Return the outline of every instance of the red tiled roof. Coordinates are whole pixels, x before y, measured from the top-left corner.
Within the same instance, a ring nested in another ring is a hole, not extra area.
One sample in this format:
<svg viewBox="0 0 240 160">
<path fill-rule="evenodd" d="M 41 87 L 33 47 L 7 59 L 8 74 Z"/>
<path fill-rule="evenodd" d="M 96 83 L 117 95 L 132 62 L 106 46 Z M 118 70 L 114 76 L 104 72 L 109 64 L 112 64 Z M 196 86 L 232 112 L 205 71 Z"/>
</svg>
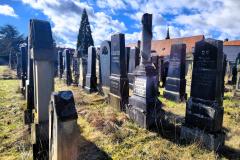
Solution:
<svg viewBox="0 0 240 160">
<path fill-rule="evenodd" d="M 180 38 L 171 39 L 163 40 L 153 40 L 152 43 L 151 50 L 155 50 L 160 56 L 165 56 L 170 54 L 171 46 L 173 44 L 182 43 L 186 44 L 186 50 L 187 54 L 190 53 L 192 53 L 193 48 L 195 47 L 195 43 L 204 39 L 204 35 L 199 35 L 197 36 L 188 37 Z M 130 47 L 136 47 L 137 45 L 137 43 L 131 43 L 126 46 Z"/>
<path fill-rule="evenodd" d="M 224 42 L 224 46 L 240 46 L 240 40 L 235 40 L 231 41 L 226 41 Z"/>
</svg>

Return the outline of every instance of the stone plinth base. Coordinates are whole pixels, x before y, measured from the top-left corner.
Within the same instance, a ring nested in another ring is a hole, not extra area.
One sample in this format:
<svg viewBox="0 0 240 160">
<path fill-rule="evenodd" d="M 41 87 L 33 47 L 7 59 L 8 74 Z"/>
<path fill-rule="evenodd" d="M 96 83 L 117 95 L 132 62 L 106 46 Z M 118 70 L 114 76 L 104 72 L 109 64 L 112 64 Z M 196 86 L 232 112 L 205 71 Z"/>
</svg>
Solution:
<svg viewBox="0 0 240 160">
<path fill-rule="evenodd" d="M 187 94 L 186 94 L 182 96 L 177 92 L 176 92 L 165 90 L 163 93 L 164 98 L 168 99 L 169 100 L 178 102 L 187 100 Z"/>
<path fill-rule="evenodd" d="M 123 111 L 126 109 L 121 105 L 123 105 L 121 101 L 121 98 L 118 96 L 114 94 L 110 93 L 109 94 L 109 101 L 110 105 L 116 109 L 118 111 Z"/>
<path fill-rule="evenodd" d="M 225 134 L 224 132 L 210 133 L 204 132 L 204 131 L 197 128 L 191 128 L 184 126 L 182 126 L 181 131 L 180 139 L 189 142 L 198 142 L 205 147 L 210 150 L 212 150 L 216 151 L 224 145 L 225 138 Z"/>
<path fill-rule="evenodd" d="M 42 122 L 38 124 L 32 124 L 31 129 L 31 140 L 33 148 L 33 159 L 48 159 L 49 145 L 49 132 L 48 134 L 49 128 L 48 121 L 46 122 Z"/>
</svg>

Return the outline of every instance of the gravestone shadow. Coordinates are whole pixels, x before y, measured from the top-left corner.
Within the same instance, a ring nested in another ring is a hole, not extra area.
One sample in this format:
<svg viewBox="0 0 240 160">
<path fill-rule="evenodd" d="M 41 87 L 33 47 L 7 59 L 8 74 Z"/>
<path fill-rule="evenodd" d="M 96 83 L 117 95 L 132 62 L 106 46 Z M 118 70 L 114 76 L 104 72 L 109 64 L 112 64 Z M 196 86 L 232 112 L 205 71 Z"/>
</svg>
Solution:
<svg viewBox="0 0 240 160">
<path fill-rule="evenodd" d="M 112 159 L 106 152 L 101 149 L 95 144 L 92 142 L 88 140 L 83 136 L 80 134 L 82 133 L 81 128 L 79 125 L 77 125 L 76 130 L 78 137 L 77 136 L 78 146 L 78 158 L 76 159 L 83 160 L 112 160 Z"/>
</svg>

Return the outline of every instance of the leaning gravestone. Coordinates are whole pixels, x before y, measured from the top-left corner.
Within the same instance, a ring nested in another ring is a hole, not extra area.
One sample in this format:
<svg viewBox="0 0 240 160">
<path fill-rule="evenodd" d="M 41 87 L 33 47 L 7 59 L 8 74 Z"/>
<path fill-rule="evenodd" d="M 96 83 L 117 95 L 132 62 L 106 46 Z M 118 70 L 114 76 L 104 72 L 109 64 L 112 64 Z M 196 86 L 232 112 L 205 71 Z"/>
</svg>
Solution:
<svg viewBox="0 0 240 160">
<path fill-rule="evenodd" d="M 72 81 L 71 66 L 71 54 L 69 49 L 65 49 L 64 52 L 65 61 L 64 65 L 65 63 L 65 67 L 64 76 L 65 82 L 68 86 L 71 85 Z"/>
<path fill-rule="evenodd" d="M 89 93 L 98 91 L 97 90 L 97 85 L 96 68 L 96 51 L 95 47 L 91 46 L 88 49 L 88 66 L 86 78 L 86 83 L 85 90 Z"/>
<path fill-rule="evenodd" d="M 51 94 L 54 89 L 54 75 L 55 69 L 54 64 L 56 57 L 54 53 L 54 49 L 53 42 L 51 27 L 49 22 L 40 20 L 34 20 L 36 19 L 30 21 L 30 42 L 31 40 L 30 47 L 31 58 L 33 61 L 33 66 L 34 88 L 34 108 L 35 106 L 34 115 L 34 123 L 31 130 L 32 132 L 33 154 L 33 159 L 44 159 L 48 156 L 49 146 L 48 131 L 49 127 L 48 123 L 49 117 L 48 111 L 49 107 L 49 103 L 51 98 Z"/>
<path fill-rule="evenodd" d="M 152 29 L 152 15 L 145 13 L 142 18 L 142 28 L 141 55 L 141 60 L 140 64 L 136 69 L 134 73 L 135 78 L 134 83 L 133 96 L 130 97 L 129 101 L 129 105 L 127 108 L 127 113 L 131 119 L 132 119 L 143 128 L 149 128 L 154 125 L 158 122 L 161 114 L 161 103 L 158 99 L 158 90 L 157 71 L 151 61 L 151 51 Z"/>
<path fill-rule="evenodd" d="M 98 88 L 102 89 L 99 91 L 107 97 L 110 91 L 110 74 L 111 66 L 110 62 L 111 52 L 111 42 L 109 41 L 103 41 L 101 44 L 100 50 L 99 61 L 100 67 L 99 71 L 100 87 Z"/>
<path fill-rule="evenodd" d="M 121 34 L 116 34 L 111 36 L 111 61 L 110 59 L 111 67 L 110 86 L 110 90 L 109 97 L 110 105 L 120 111 L 125 111 L 125 105 L 128 104 L 129 88 L 127 74 L 127 56 L 125 50 L 125 39 L 124 34 L 119 33 Z"/>
<path fill-rule="evenodd" d="M 221 147 L 224 143 L 225 135 L 222 129 L 223 117 L 223 99 L 222 95 L 223 71 L 223 42 L 221 41 L 211 39 L 207 39 L 196 43 L 195 48 L 192 79 L 191 90 L 191 96 L 187 102 L 185 122 L 181 129 L 181 137 L 179 138 L 189 141 L 200 141 L 200 143 L 206 147 L 211 150 L 216 150 Z"/>
<path fill-rule="evenodd" d="M 58 51 L 58 75 L 61 80 L 63 73 L 64 70 L 63 65 L 63 52 L 62 51 Z"/>
<path fill-rule="evenodd" d="M 52 93 L 52 95 L 49 107 L 49 159 L 54 160 L 74 160 L 78 159 L 79 154 L 78 153 L 79 138 L 80 134 L 79 132 L 79 128 L 77 124 L 77 119 L 78 117 L 75 105 L 73 94 L 71 91 L 59 91 L 61 92 L 56 92 Z"/>
<path fill-rule="evenodd" d="M 21 49 L 21 71 L 22 69 L 21 76 L 21 92 L 24 96 L 25 98 L 26 92 L 26 88 L 27 72 L 27 58 L 28 60 L 27 51 L 27 46 L 21 46 L 20 51 Z"/>
<path fill-rule="evenodd" d="M 169 65 L 168 73 L 165 88 L 165 92 L 164 90 L 163 96 L 167 99 L 175 101 L 181 101 L 186 100 L 186 87 L 185 70 L 186 48 L 186 44 L 173 44 L 171 47 L 171 49 Z"/>
<path fill-rule="evenodd" d="M 237 59 L 236 59 L 237 73 L 237 80 L 234 96 L 235 96 L 239 98 L 240 98 L 240 54 L 239 52 Z"/>
<path fill-rule="evenodd" d="M 140 49 L 136 47 L 132 49 L 130 49 L 129 58 L 128 72 L 129 86 L 132 90 L 133 89 L 134 75 L 134 71 L 139 64 L 140 62 Z"/>
</svg>

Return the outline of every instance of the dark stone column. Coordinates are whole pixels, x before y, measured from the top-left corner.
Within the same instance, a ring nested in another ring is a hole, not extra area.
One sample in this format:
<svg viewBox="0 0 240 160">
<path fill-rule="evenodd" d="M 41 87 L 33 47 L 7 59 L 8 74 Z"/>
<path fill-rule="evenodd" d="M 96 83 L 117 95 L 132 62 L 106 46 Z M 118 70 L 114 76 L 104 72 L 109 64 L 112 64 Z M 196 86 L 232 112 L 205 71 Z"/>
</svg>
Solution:
<svg viewBox="0 0 240 160">
<path fill-rule="evenodd" d="M 127 61 L 127 56 L 125 50 L 125 39 L 124 34 L 119 33 L 121 34 L 116 34 L 111 36 L 111 62 L 110 60 L 111 66 L 110 86 L 110 90 L 109 97 L 111 106 L 115 107 L 117 110 L 121 111 L 125 111 L 126 109 L 125 107 L 128 102 L 129 90 L 127 74 L 127 64 L 126 59 Z"/>
<path fill-rule="evenodd" d="M 223 98 L 222 94 L 223 72 L 223 42 L 221 41 L 211 39 L 207 39 L 196 43 L 195 48 L 193 69 L 191 89 L 191 96 L 187 102 L 185 121 L 185 123 L 181 130 L 181 139 L 184 139 L 188 141 L 199 141 L 209 149 L 214 150 L 220 148 L 224 143 L 225 135 L 222 130 L 223 116 Z"/>
<path fill-rule="evenodd" d="M 164 97 L 170 100 L 177 101 L 182 101 L 186 100 L 186 82 L 185 75 L 186 55 L 186 44 L 173 44 L 171 47 L 170 60 L 169 65 L 168 74 L 165 87 L 165 90 L 163 94 Z"/>
<path fill-rule="evenodd" d="M 27 46 L 23 46 L 20 48 L 21 52 L 21 71 L 22 69 L 21 76 L 21 92 L 24 96 L 25 98 L 26 92 L 26 88 L 27 72 L 27 63 L 28 59 L 27 50 Z"/>
<path fill-rule="evenodd" d="M 143 128 L 149 128 L 156 125 L 156 122 L 158 122 L 161 114 L 161 103 L 158 99 L 158 90 L 157 71 L 151 61 L 151 51 L 152 29 L 152 15 L 145 13 L 142 18 L 142 30 L 141 53 L 141 63 L 136 69 L 134 73 L 135 78 L 134 83 L 133 96 L 130 97 L 129 101 L 129 105 L 127 108 L 127 112 L 130 118 L 132 119 Z"/>
<path fill-rule="evenodd" d="M 234 96 L 240 99 L 240 53 L 239 53 L 237 58 L 236 61 L 237 75 L 237 79 L 235 91 Z"/>
<path fill-rule="evenodd" d="M 63 52 L 62 51 L 58 51 L 58 75 L 60 79 L 62 79 L 63 71 L 64 73 L 63 59 Z"/>
<path fill-rule="evenodd" d="M 96 51 L 95 47 L 91 46 L 88 49 L 88 65 L 86 79 L 86 83 L 85 90 L 89 93 L 98 91 L 97 90 L 97 85 L 96 68 Z"/>
<path fill-rule="evenodd" d="M 71 85 L 72 81 L 71 66 L 71 55 L 70 50 L 66 49 L 64 51 L 65 60 L 64 58 L 65 62 L 65 69 L 64 74 L 65 82 L 67 85 Z"/>
</svg>

